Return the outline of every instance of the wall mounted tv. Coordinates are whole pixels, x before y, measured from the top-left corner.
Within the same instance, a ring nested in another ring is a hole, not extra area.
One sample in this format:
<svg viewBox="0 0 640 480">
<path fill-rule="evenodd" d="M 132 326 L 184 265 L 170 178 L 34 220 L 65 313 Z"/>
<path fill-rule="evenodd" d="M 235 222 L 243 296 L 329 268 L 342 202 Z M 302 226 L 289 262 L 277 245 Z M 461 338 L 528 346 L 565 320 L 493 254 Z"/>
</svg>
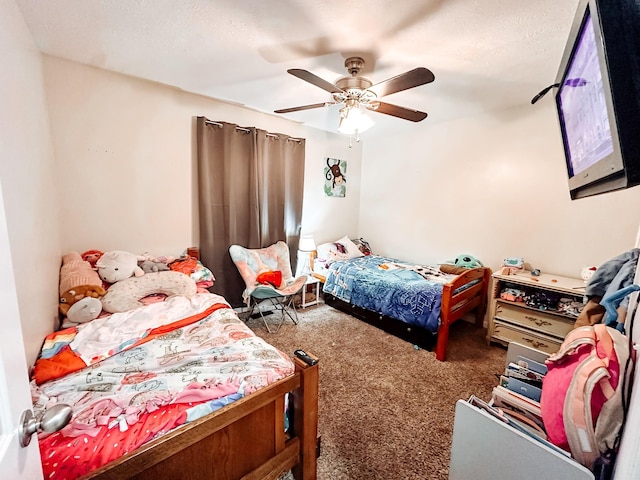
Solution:
<svg viewBox="0 0 640 480">
<path fill-rule="evenodd" d="M 640 185 L 640 3 L 635 0 L 580 0 L 556 80 L 557 90 L 555 99 L 565 152 L 571 198 L 575 199 Z"/>
</svg>

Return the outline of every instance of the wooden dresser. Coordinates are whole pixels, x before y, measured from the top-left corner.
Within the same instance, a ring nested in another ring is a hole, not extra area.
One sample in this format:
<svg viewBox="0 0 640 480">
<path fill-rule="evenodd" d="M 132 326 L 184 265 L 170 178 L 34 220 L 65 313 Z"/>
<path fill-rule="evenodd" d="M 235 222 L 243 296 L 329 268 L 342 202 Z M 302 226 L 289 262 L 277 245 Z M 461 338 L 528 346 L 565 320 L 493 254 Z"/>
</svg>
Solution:
<svg viewBox="0 0 640 480">
<path fill-rule="evenodd" d="M 492 287 L 490 291 L 489 325 L 487 338 L 488 342 L 497 342 L 506 346 L 510 342 L 515 342 L 532 347 L 547 353 L 553 353 L 557 351 L 567 333 L 573 329 L 576 316 L 560 311 L 547 309 L 543 310 L 528 305 L 522 301 L 514 301 L 500 297 L 502 291 L 507 287 L 541 294 L 555 294 L 573 301 L 582 303 L 585 290 L 584 282 L 580 279 L 548 274 L 542 274 L 536 277 L 526 270 L 513 275 L 505 275 L 497 273 L 492 276 Z"/>
</svg>

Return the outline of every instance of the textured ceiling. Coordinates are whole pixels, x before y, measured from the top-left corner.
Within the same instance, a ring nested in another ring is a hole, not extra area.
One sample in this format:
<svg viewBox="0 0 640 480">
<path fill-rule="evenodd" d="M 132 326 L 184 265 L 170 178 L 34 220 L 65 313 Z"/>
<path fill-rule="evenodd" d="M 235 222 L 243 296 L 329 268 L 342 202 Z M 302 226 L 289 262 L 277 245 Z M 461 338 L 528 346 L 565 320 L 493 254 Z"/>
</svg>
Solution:
<svg viewBox="0 0 640 480">
<path fill-rule="evenodd" d="M 358 53 L 367 63 L 362 73 L 376 83 L 420 66 L 429 68 L 435 75 L 435 82 L 384 97 L 384 101 L 427 112 L 430 116 L 418 126 L 486 112 L 496 112 L 527 104 L 538 91 L 553 82 L 574 15 L 579 0 L 181 0 L 16 0 L 40 50 L 46 54 L 177 87 L 184 90 L 271 113 L 275 109 L 329 101 L 330 93 L 286 73 L 289 68 L 303 68 L 332 83 L 347 75 L 343 59 Z M 330 131 L 337 131 L 337 105 L 288 114 L 287 118 Z M 409 128 L 411 122 L 372 112 L 376 125 L 372 130 Z"/>
</svg>

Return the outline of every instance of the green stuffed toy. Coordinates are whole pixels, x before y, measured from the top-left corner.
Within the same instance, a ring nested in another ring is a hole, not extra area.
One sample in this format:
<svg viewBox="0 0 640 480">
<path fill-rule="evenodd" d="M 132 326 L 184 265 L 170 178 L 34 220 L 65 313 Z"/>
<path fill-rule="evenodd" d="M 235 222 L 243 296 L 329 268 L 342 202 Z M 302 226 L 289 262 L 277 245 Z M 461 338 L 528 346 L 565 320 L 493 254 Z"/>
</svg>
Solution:
<svg viewBox="0 0 640 480">
<path fill-rule="evenodd" d="M 484 266 L 481 261 L 470 255 L 466 254 L 462 254 L 457 256 L 453 263 L 455 266 L 463 268 L 475 268 Z"/>
</svg>

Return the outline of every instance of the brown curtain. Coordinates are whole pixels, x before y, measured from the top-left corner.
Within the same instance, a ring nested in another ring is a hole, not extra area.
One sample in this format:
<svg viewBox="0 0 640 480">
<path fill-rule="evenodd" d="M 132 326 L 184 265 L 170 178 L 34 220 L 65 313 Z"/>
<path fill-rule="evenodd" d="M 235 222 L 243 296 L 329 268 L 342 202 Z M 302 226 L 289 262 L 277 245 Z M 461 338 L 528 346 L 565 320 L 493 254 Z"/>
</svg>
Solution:
<svg viewBox="0 0 640 480">
<path fill-rule="evenodd" d="M 216 279 L 212 291 L 224 296 L 233 307 L 243 305 L 242 295 L 245 285 L 228 252 L 229 245 L 238 244 L 248 248 L 263 248 L 283 239 L 289 246 L 294 270 L 301 225 L 305 151 L 305 141 L 280 134 L 274 134 L 252 127 L 247 128 L 224 122 L 212 122 L 203 117 L 197 117 L 197 147 L 200 248 L 201 260 L 214 272 Z"/>
</svg>

